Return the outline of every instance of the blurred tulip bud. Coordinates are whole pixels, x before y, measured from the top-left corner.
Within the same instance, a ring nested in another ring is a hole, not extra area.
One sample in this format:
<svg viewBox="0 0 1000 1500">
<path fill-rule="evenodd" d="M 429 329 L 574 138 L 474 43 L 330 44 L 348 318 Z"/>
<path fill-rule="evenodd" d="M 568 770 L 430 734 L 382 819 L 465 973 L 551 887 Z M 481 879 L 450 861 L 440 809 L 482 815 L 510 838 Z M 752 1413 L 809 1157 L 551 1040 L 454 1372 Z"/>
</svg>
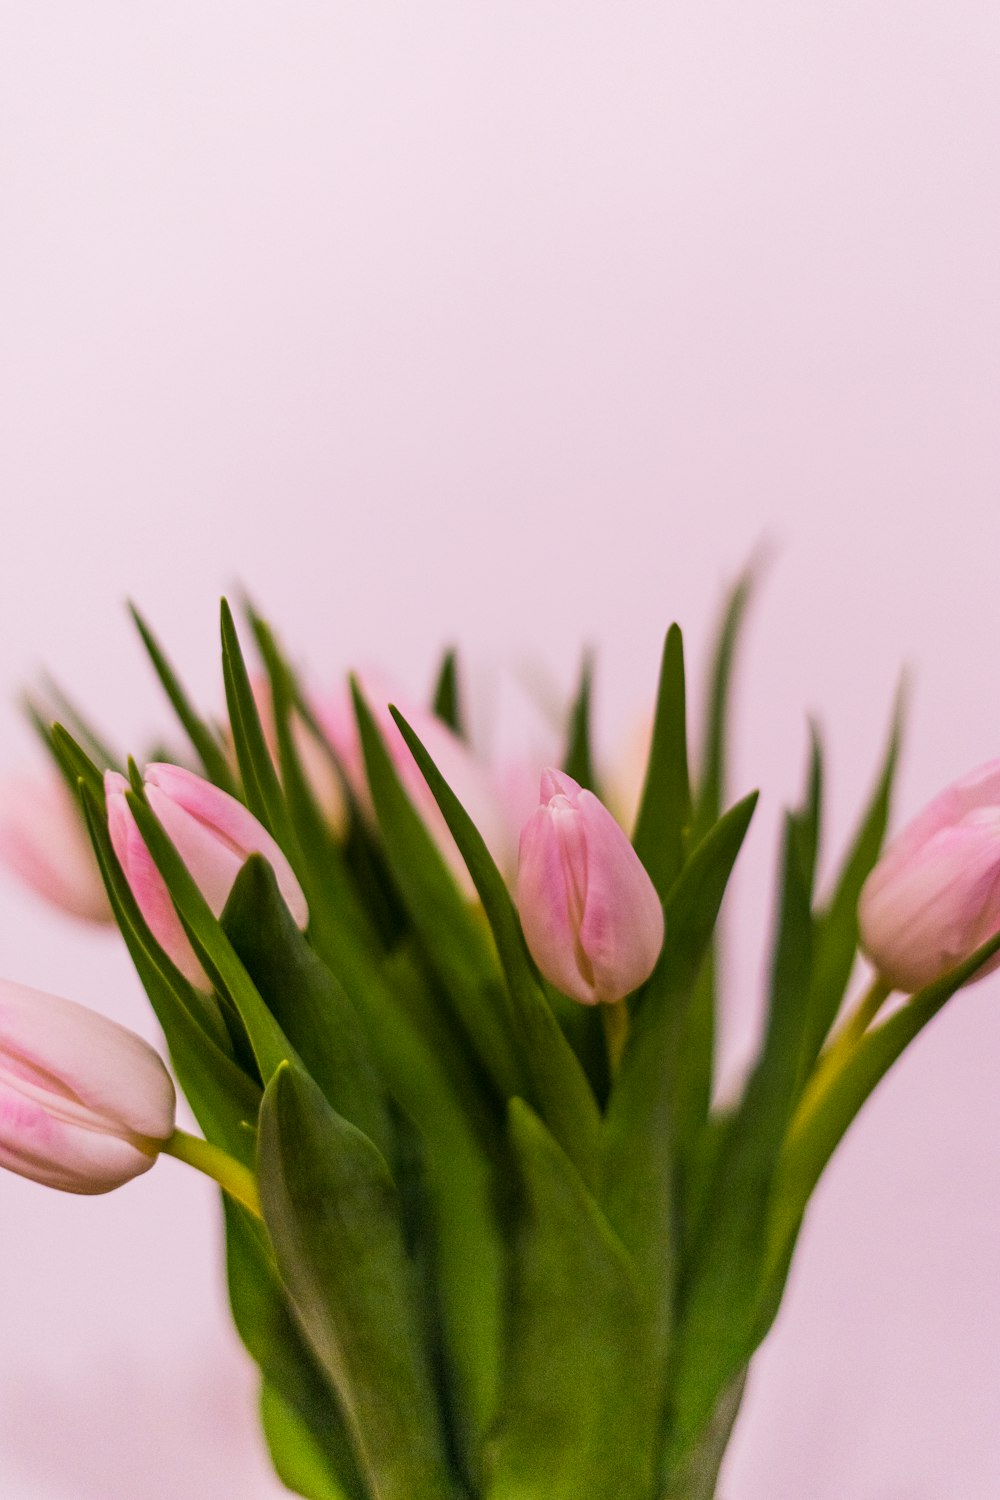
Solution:
<svg viewBox="0 0 1000 1500">
<path fill-rule="evenodd" d="M 104 1193 L 147 1171 L 174 1130 L 175 1090 L 159 1055 L 136 1034 L 79 1004 L 7 981 L 0 981 L 0 1166 L 48 1186 L 81 1194 Z"/>
<path fill-rule="evenodd" d="M 281 893 L 296 924 L 304 929 L 308 922 L 308 910 L 303 892 L 283 853 L 268 832 L 240 802 L 189 770 L 160 762 L 146 767 L 143 786 L 148 802 L 216 917 L 222 912 L 240 869 L 251 854 L 260 853 L 270 864 Z M 105 778 L 109 831 L 114 850 L 145 921 L 161 947 L 190 982 L 201 990 L 213 988 L 177 916 L 165 882 L 142 838 L 125 796 L 130 787 L 125 777 L 108 771 Z"/>
<path fill-rule="evenodd" d="M 53 770 L 15 773 L 0 778 L 0 859 L 23 881 L 49 902 L 76 916 L 96 922 L 112 921 L 112 914 L 98 866 L 81 814 L 61 776 Z"/>
<path fill-rule="evenodd" d="M 1000 930 L 1000 762 L 994 760 L 962 778 L 938 795 L 893 841 L 866 881 L 859 900 L 860 945 L 887 984 L 910 993 L 940 978 Z M 999 954 L 980 969 L 977 980 L 1000 965 Z"/>
<path fill-rule="evenodd" d="M 640 985 L 653 971 L 664 941 L 663 909 L 649 876 L 621 828 L 599 799 L 562 772 L 546 769 L 541 778 L 541 802 L 521 833 L 517 887 L 517 904 L 527 945 L 542 974 L 566 995 L 587 1004 L 620 1000 Z"/>
<path fill-rule="evenodd" d="M 474 884 L 442 814 L 389 710 L 390 701 L 398 706 L 479 831 L 499 868 L 508 877 L 513 873 L 515 841 L 513 826 L 500 788 L 489 769 L 449 727 L 434 714 L 393 692 L 373 673 L 359 679 L 362 692 L 379 729 L 403 787 L 435 841 L 452 874 L 468 898 L 475 896 Z M 349 693 L 346 687 L 318 709 L 319 720 L 339 759 L 347 779 L 365 815 L 375 816 L 365 773 L 363 753 Z"/>
</svg>

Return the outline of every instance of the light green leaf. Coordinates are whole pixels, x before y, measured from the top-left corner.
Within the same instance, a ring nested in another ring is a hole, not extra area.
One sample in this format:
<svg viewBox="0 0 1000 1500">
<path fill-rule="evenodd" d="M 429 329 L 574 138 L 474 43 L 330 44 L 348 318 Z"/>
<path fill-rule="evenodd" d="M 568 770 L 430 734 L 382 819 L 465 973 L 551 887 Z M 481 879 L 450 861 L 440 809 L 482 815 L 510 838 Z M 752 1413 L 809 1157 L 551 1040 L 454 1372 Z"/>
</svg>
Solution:
<svg viewBox="0 0 1000 1500">
<path fill-rule="evenodd" d="M 646 1500 L 651 1491 L 654 1429 L 651 1395 L 653 1375 L 646 1307 L 634 1266 L 569 1159 L 529 1107 L 516 1098 L 510 1104 L 510 1131 L 523 1201 L 515 1240 L 508 1351 L 501 1416 L 491 1454 L 485 1500 Z"/>
<path fill-rule="evenodd" d="M 281 1067 L 267 1089 L 261 1111 L 258 1156 L 263 1211 L 283 1281 L 299 1311 L 313 1349 L 338 1391 L 363 1476 L 378 1500 L 452 1500 L 430 1377 L 420 1343 L 410 1270 L 402 1238 L 398 1199 L 386 1163 L 371 1142 L 331 1109 L 316 1086 L 299 1067 Z"/>
<path fill-rule="evenodd" d="M 904 704 L 902 691 L 897 698 L 889 740 L 874 790 L 830 898 L 816 918 L 814 970 L 807 1004 L 808 1016 L 800 1080 L 802 1087 L 838 1013 L 856 957 L 858 937 L 857 906 L 862 886 L 880 854 L 889 816 L 891 793 L 898 759 Z"/>
</svg>

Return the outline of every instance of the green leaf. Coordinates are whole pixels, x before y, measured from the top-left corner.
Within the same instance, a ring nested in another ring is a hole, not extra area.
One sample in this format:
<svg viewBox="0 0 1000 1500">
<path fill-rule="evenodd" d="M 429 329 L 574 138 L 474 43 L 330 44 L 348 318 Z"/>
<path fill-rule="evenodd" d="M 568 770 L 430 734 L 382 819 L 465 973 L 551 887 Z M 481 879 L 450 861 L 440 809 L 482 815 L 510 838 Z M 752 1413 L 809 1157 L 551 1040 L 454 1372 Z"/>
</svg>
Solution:
<svg viewBox="0 0 1000 1500">
<path fill-rule="evenodd" d="M 709 691 L 688 844 L 695 846 L 718 820 L 727 792 L 730 700 L 735 653 L 758 570 L 752 563 L 737 581 L 726 602 L 713 653 Z M 678 1109 L 679 1153 L 690 1159 L 698 1149 L 707 1127 L 715 1067 L 716 977 L 720 944 L 717 933 L 702 969 L 679 1044 L 681 1062 L 678 1071 L 678 1091 L 684 1098 Z"/>
<path fill-rule="evenodd" d="M 363 906 L 342 845 L 330 829 L 321 808 L 317 804 L 304 771 L 292 729 L 293 715 L 298 714 L 319 748 L 329 759 L 333 772 L 344 779 L 335 754 L 307 703 L 295 676 L 266 622 L 251 612 L 251 623 L 269 675 L 282 779 L 289 814 L 304 860 L 299 876 L 308 900 L 310 916 L 309 931 L 313 943 L 348 990 L 367 982 L 368 956 L 380 950 L 381 942 L 369 911 Z M 345 785 L 345 795 L 350 804 L 354 796 Z M 358 815 L 356 809 L 350 814 L 356 822 Z"/>
<path fill-rule="evenodd" d="M 371 1142 L 332 1110 L 316 1086 L 298 1067 L 282 1067 L 268 1086 L 261 1111 L 258 1156 L 262 1203 L 281 1276 L 299 1312 L 313 1348 L 338 1391 L 363 1476 L 379 1500 L 450 1500 L 450 1490 L 428 1371 L 419 1340 L 410 1271 L 402 1238 L 397 1197 L 386 1163 Z"/>
<path fill-rule="evenodd" d="M 135 606 L 130 603 L 129 610 L 157 675 L 171 704 L 195 751 L 207 777 L 215 784 L 231 795 L 239 796 L 239 791 L 225 751 L 214 729 L 197 714 L 170 663 L 148 625 Z"/>
<path fill-rule="evenodd" d="M 634 847 L 647 870 L 662 900 L 680 872 L 685 856 L 685 839 L 692 815 L 687 753 L 684 662 L 681 631 L 673 624 L 667 634 L 663 653 L 651 747 L 633 840 Z"/>
<path fill-rule="evenodd" d="M 194 990 L 159 948 L 145 924 L 112 849 L 103 808 L 91 790 L 84 788 L 82 794 L 86 819 L 111 905 L 139 976 L 165 1035 L 177 1078 L 206 1137 L 246 1163 L 253 1154 L 253 1130 L 261 1097 L 259 1089 L 236 1065 L 226 1049 L 229 1041 L 215 1002 Z"/>
<path fill-rule="evenodd" d="M 612 1090 L 603 1129 L 603 1184 L 601 1200 L 609 1219 L 634 1258 L 650 1306 L 649 1317 L 657 1362 L 663 1360 L 669 1335 L 675 1266 L 674 1173 L 676 1130 L 677 1038 L 710 942 L 726 885 L 747 831 L 757 799 L 754 793 L 728 812 L 692 854 L 665 902 L 666 939 L 658 964 L 641 995 Z"/>
<path fill-rule="evenodd" d="M 800 1081 L 802 1087 L 838 1013 L 854 965 L 858 939 L 857 907 L 861 889 L 881 851 L 889 816 L 891 792 L 898 759 L 904 704 L 902 691 L 897 698 L 889 740 L 876 785 L 831 896 L 816 920 L 814 969 L 807 1005 L 808 1015 Z"/>
<path fill-rule="evenodd" d="M 61 768 L 70 788 L 75 794 L 79 786 L 86 787 L 103 811 L 104 805 L 104 777 L 83 749 L 62 725 L 57 722 L 51 726 L 50 737 L 51 750 Z"/>
<path fill-rule="evenodd" d="M 75 738 L 100 771 L 107 769 L 120 769 L 121 757 L 113 750 L 76 705 L 50 675 L 45 677 L 44 688 L 48 702 L 57 712 L 45 715 L 49 719 L 58 717 L 66 722 L 71 728 Z"/>
<path fill-rule="evenodd" d="M 462 739 L 467 738 L 465 730 L 459 689 L 456 651 L 450 647 L 445 653 L 441 662 L 433 696 L 432 705 L 434 714 Z"/>
<path fill-rule="evenodd" d="M 328 1462 L 315 1433 L 297 1411 L 271 1383 L 266 1380 L 262 1383 L 260 1405 L 261 1424 L 278 1477 L 289 1490 L 309 1500 L 347 1500 L 346 1492 L 329 1471 Z"/>
<path fill-rule="evenodd" d="M 786 820 L 780 913 L 774 952 L 768 1020 L 762 1052 L 725 1137 L 698 1234 L 686 1261 L 674 1359 L 672 1429 L 667 1465 L 676 1464 L 696 1440 L 720 1396 L 745 1361 L 754 1345 L 760 1280 L 766 1249 L 767 1211 L 777 1160 L 794 1100 L 800 1063 L 811 957 L 811 912 L 795 827 L 790 818 Z"/>
<path fill-rule="evenodd" d="M 284 795 L 264 734 L 232 615 L 227 600 L 221 601 L 221 626 L 224 682 L 234 745 L 246 794 L 247 807 L 277 840 L 297 875 L 302 867 L 301 852 L 292 825 Z"/>
<path fill-rule="evenodd" d="M 520 1087 L 524 1075 L 503 1013 L 502 980 L 486 934 L 466 904 L 429 831 L 404 790 L 378 728 L 356 683 L 352 690 L 368 780 L 383 836 L 387 861 L 430 962 L 444 984 L 449 1004 L 481 1063 L 503 1099 Z"/>
<path fill-rule="evenodd" d="M 221 926 L 149 805 L 133 791 L 128 791 L 126 798 L 142 837 L 167 886 L 176 909 L 199 958 L 222 993 L 230 1000 L 246 1030 L 262 1079 L 266 1082 L 282 1062 L 295 1056 L 290 1044 L 259 995 Z"/>
<path fill-rule="evenodd" d="M 693 837 L 699 840 L 718 818 L 726 792 L 729 735 L 728 724 L 732 678 L 736 649 L 759 570 L 757 565 L 751 564 L 739 578 L 728 596 L 721 620 L 713 654 L 708 701 L 694 815 Z"/>
<path fill-rule="evenodd" d="M 792 816 L 806 886 L 811 896 L 813 890 L 820 844 L 823 784 L 823 753 L 818 726 L 810 722 L 810 750 L 809 769 L 806 795 L 803 807 Z"/>
<path fill-rule="evenodd" d="M 515 909 L 502 877 L 481 836 L 416 735 L 396 709 L 392 714 L 433 794 L 471 874 L 495 940 L 506 979 L 510 1001 L 509 1026 L 521 1052 L 522 1063 L 530 1080 L 532 1103 L 587 1182 L 594 1183 L 600 1118 L 592 1091 L 581 1066 L 544 999 L 535 977 Z"/>
<path fill-rule="evenodd" d="M 223 1194 L 226 1225 L 227 1279 L 234 1322 L 244 1345 L 261 1370 L 264 1428 L 279 1476 L 312 1500 L 375 1500 L 361 1480 L 337 1395 L 307 1342 L 281 1281 L 261 1225 Z"/>
<path fill-rule="evenodd" d="M 588 652 L 582 664 L 578 691 L 570 712 L 568 745 L 563 759 L 563 770 L 583 788 L 596 792 L 598 788 L 592 753 L 591 736 L 591 720 L 593 669 L 592 658 Z"/>
<path fill-rule="evenodd" d="M 523 1200 L 515 1239 L 507 1361 L 500 1421 L 490 1457 L 486 1500 L 581 1500 L 645 1500 L 651 1490 L 653 1423 L 649 1394 L 652 1376 L 645 1305 L 633 1264 L 569 1159 L 533 1112 L 517 1098 L 510 1103 L 510 1133 Z"/>
<path fill-rule="evenodd" d="M 260 996 L 334 1109 L 375 1143 L 384 1156 L 392 1157 L 393 1133 L 379 1079 L 370 1058 L 367 1039 L 354 1008 L 336 979 L 311 949 L 288 912 L 269 864 L 257 853 L 247 860 L 234 884 L 221 919 L 222 927 Z"/>
<path fill-rule="evenodd" d="M 447 1378 L 447 1407 L 467 1473 L 476 1475 L 483 1444 L 497 1414 L 501 1334 L 506 1303 L 505 1254 L 499 1219 L 506 1175 L 502 1167 L 497 1177 L 492 1163 L 504 1159 L 501 1126 L 471 1066 L 469 1051 L 456 1043 L 452 1029 L 443 1026 L 442 1008 L 403 949 L 386 965 L 385 982 L 395 1008 L 378 1032 L 387 1066 L 398 1080 L 393 1092 L 419 1130 L 423 1151 L 427 1213 Z"/>
</svg>

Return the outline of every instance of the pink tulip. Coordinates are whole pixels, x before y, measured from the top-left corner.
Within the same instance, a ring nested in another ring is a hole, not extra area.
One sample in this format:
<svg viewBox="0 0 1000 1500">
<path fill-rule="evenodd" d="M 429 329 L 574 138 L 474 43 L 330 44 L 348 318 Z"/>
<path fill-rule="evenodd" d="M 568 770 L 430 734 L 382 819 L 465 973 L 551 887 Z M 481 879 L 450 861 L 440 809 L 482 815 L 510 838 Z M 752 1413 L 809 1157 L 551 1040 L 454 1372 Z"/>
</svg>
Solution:
<svg viewBox="0 0 1000 1500">
<path fill-rule="evenodd" d="M 490 770 L 444 722 L 423 707 L 406 702 L 403 696 L 392 692 L 376 673 L 368 673 L 361 681 L 361 688 L 406 793 L 423 820 L 460 887 L 470 899 L 476 894 L 473 882 L 437 804 L 389 710 L 389 702 L 397 705 L 481 834 L 499 868 L 508 876 L 514 865 L 514 833 L 502 793 Z M 320 722 L 340 760 L 345 775 L 366 815 L 375 816 L 365 773 L 363 753 L 349 693 L 346 686 L 318 708 Z"/>
<path fill-rule="evenodd" d="M 543 975 L 566 995 L 587 1004 L 620 1000 L 640 985 L 653 971 L 664 941 L 663 909 L 649 876 L 621 828 L 599 799 L 559 770 L 546 770 L 541 777 L 541 803 L 523 829 L 520 842 L 517 900 L 523 931 L 530 951 Z"/>
<path fill-rule="evenodd" d="M 186 865 L 215 916 L 221 914 L 240 869 L 251 854 L 260 852 L 271 866 L 280 891 L 297 925 L 304 929 L 308 922 L 308 910 L 304 895 L 283 853 L 269 834 L 243 804 L 189 770 L 163 763 L 147 765 L 143 787 L 149 804 Z M 105 780 L 110 838 L 117 857 L 145 921 L 162 948 L 191 983 L 203 990 L 212 986 L 182 927 L 163 879 L 142 838 L 125 796 L 129 782 L 115 772 L 106 772 Z"/>
<path fill-rule="evenodd" d="M 53 770 L 9 774 L 0 781 L 0 859 L 21 879 L 49 902 L 76 916 L 95 922 L 109 922 L 113 916 L 82 816 L 61 776 Z"/>
<path fill-rule="evenodd" d="M 864 884 L 859 903 L 860 944 L 887 984 L 910 993 L 942 977 L 1000 929 L 1000 761 L 993 761 L 966 775 L 937 796 L 893 841 Z M 978 971 L 977 980 L 1000 965 L 1000 954 Z"/>
<path fill-rule="evenodd" d="M 107 1192 L 151 1168 L 159 1148 L 174 1131 L 175 1089 L 159 1056 L 144 1040 L 122 1026 L 76 1003 L 7 981 L 0 981 L 0 1166 L 45 1185 L 84 1195 Z"/>
</svg>

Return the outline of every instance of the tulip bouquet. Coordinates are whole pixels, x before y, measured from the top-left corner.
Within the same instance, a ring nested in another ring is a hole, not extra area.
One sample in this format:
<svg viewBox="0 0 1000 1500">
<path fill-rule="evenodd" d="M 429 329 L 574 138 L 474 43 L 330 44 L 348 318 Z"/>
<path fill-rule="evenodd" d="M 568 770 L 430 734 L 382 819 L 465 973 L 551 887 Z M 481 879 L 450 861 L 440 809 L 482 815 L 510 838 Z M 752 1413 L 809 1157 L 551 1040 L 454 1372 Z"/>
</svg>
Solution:
<svg viewBox="0 0 1000 1500">
<path fill-rule="evenodd" d="M 185 750 L 145 766 L 117 764 L 82 716 L 62 701 L 62 723 L 31 709 L 62 778 L 47 795 L 0 808 L 0 849 L 28 880 L 80 915 L 113 914 L 152 1004 L 201 1135 L 175 1129 L 173 1083 L 158 1055 L 135 1036 L 68 1001 L 0 984 L 0 1163 L 50 1186 L 87 1194 L 115 1188 L 168 1152 L 211 1176 L 223 1188 L 229 1292 L 237 1330 L 261 1372 L 261 1418 L 277 1471 L 292 1493 L 329 1500 L 711 1500 L 752 1357 L 775 1318 L 808 1199 L 837 1144 L 887 1069 L 960 986 L 1000 961 L 1000 767 L 966 778 L 929 807 L 880 860 L 898 739 L 895 726 L 870 803 L 830 888 L 816 896 L 823 758 L 814 735 L 805 799 L 785 820 L 764 1040 L 738 1097 L 721 1104 L 713 1094 L 717 916 L 755 807 L 754 794 L 724 806 L 728 685 L 749 579 L 731 595 L 719 635 L 699 764 L 690 772 L 681 632 L 668 631 L 637 813 L 625 829 L 605 806 L 591 748 L 589 674 L 585 671 L 559 767 L 538 767 L 536 810 L 519 820 L 466 738 L 454 656 L 445 657 L 432 707 L 389 708 L 384 692 L 355 680 L 333 704 L 310 697 L 266 623 L 247 611 L 267 677 L 250 675 L 229 608 L 222 608 L 226 727 L 199 716 L 146 624 L 139 631 L 187 738 Z M 851 993 L 859 940 L 875 970 L 866 989 Z"/>
</svg>

